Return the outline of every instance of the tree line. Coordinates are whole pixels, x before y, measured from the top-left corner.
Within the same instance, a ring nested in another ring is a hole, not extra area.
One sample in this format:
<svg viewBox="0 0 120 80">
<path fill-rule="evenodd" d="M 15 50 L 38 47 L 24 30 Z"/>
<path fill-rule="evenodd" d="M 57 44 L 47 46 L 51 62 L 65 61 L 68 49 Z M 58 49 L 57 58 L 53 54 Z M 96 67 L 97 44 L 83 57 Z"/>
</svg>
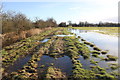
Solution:
<svg viewBox="0 0 120 80">
<path fill-rule="evenodd" d="M 66 27 L 70 26 L 75 27 L 120 27 L 120 23 L 115 23 L 105 22 L 101 22 L 101 20 L 98 24 L 90 23 L 86 22 L 88 21 L 83 22 L 79 22 L 77 25 L 77 23 L 73 23 L 70 21 L 69 20 L 67 25 L 66 22 L 62 22 L 57 26 L 62 27 Z"/>
<path fill-rule="evenodd" d="M 19 12 L 19 13 L 11 11 L 7 11 L 5 12 L 1 12 L 2 20 L 2 34 L 10 32 L 18 32 L 31 29 L 35 28 L 39 28 L 54 27 L 66 27 L 70 26 L 75 27 L 119 27 L 120 25 L 119 23 L 110 23 L 106 22 L 108 23 L 99 22 L 98 24 L 88 23 L 87 21 L 85 22 L 80 22 L 77 24 L 78 23 L 73 23 L 70 21 L 67 22 L 70 24 L 66 24 L 66 22 L 62 22 L 59 24 L 57 24 L 56 20 L 52 18 L 49 18 L 46 20 L 41 19 L 37 17 L 36 16 L 35 21 L 33 21 L 28 18 L 27 17 L 25 14 Z"/>
<path fill-rule="evenodd" d="M 19 12 L 19 13 L 11 11 L 6 11 L 8 12 L 3 12 L 1 13 L 2 19 L 2 34 L 10 32 L 18 32 L 31 29 L 36 28 L 41 28 L 52 27 L 56 27 L 57 25 L 56 21 L 52 18 L 48 18 L 47 20 L 43 20 L 38 18 L 35 18 L 35 21 L 32 21 L 28 18 L 27 17 L 25 14 Z"/>
</svg>

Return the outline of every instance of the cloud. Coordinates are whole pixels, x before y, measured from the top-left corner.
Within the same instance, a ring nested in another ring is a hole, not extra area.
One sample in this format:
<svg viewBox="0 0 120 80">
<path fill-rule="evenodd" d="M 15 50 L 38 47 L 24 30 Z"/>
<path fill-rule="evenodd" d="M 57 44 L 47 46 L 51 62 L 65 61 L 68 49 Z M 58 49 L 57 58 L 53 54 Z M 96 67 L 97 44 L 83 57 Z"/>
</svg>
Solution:
<svg viewBox="0 0 120 80">
<path fill-rule="evenodd" d="M 79 7 L 72 7 L 68 9 L 72 10 L 79 10 L 81 8 Z"/>
<path fill-rule="evenodd" d="M 71 10 L 76 10 L 78 11 L 73 14 L 73 18 L 75 17 L 76 22 L 81 20 L 81 21 L 96 22 L 102 21 L 104 22 L 108 22 L 106 21 L 111 22 L 118 22 L 118 16 L 117 18 L 118 14 L 118 0 L 99 0 L 101 1 L 96 0 L 92 0 L 88 1 L 89 0 L 84 0 L 84 3 L 79 6 L 79 5 L 74 6 L 68 9 Z"/>
<path fill-rule="evenodd" d="M 110 21 L 117 22 L 117 17 L 114 16 L 118 16 L 118 1 L 120 0 L 35 0 L 33 1 L 35 2 L 44 2 L 44 3 L 37 6 L 41 8 L 39 9 L 43 9 L 41 11 L 43 14 L 38 14 L 42 16 L 44 14 L 44 17 L 45 16 L 50 14 L 46 13 L 45 14 L 43 13 L 45 12 L 47 8 L 47 11 L 51 12 L 52 10 L 53 14 L 52 15 L 55 15 L 55 17 L 58 16 L 56 17 L 61 17 L 63 14 L 64 20 L 73 20 L 73 22 L 82 21 L 80 20 L 85 21 L 93 22 L 106 21 Z M 27 2 L 32 1 L 34 0 L 28 0 L 30 1 L 26 0 L 5 0 L 8 1 L 13 1 L 17 2 L 16 1 L 29 1 Z M 49 3 L 51 2 L 56 2 L 54 3 Z M 51 17 L 51 13 L 50 15 Z M 62 12 L 64 13 L 61 13 Z M 66 17 L 67 16 L 69 17 Z"/>
<path fill-rule="evenodd" d="M 105 21 L 114 22 L 118 22 L 118 17 L 117 16 L 115 17 L 111 17 L 104 19 Z"/>
</svg>

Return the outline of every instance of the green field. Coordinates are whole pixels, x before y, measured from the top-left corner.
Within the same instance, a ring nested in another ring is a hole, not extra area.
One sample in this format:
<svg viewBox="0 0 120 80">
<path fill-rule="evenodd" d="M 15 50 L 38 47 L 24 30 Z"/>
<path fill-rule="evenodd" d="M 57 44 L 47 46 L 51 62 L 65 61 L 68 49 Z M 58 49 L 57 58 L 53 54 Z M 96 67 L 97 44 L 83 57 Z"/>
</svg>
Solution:
<svg viewBox="0 0 120 80">
<path fill-rule="evenodd" d="M 120 33 L 119 27 L 71 27 L 75 29 L 86 30 L 101 30 L 99 31 L 95 31 L 103 34 L 106 34 L 118 36 L 118 33 Z"/>
</svg>

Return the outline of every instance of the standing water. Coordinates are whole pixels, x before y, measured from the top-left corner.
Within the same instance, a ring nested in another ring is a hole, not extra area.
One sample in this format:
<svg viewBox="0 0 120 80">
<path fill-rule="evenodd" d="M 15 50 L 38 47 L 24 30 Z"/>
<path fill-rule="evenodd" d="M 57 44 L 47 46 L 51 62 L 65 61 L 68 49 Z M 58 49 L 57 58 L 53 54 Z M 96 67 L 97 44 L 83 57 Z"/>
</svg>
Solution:
<svg viewBox="0 0 120 80">
<path fill-rule="evenodd" d="M 89 42 L 90 42 L 94 44 L 104 51 L 104 50 L 108 50 L 107 56 L 108 55 L 112 55 L 118 57 L 118 37 L 117 36 L 113 36 L 99 33 L 93 31 L 87 30 L 72 29 L 69 29 L 70 31 L 71 32 L 75 34 L 77 35 L 75 36 L 79 36 Z M 91 56 L 91 59 L 94 59 L 95 61 L 99 61 L 98 65 L 100 65 L 98 66 L 105 68 L 110 66 L 107 64 L 106 63 L 106 61 L 102 61 L 98 58 L 95 58 Z M 90 69 L 89 65 L 91 65 L 90 62 L 90 60 L 85 60 L 81 58 L 79 59 L 85 68 Z M 108 61 L 107 63 L 118 63 L 118 59 L 117 61 Z M 106 71 L 108 71 L 108 72 L 112 70 L 110 69 Z M 100 55 L 103 56 L 105 57 L 105 55 Z M 86 63 L 87 61 L 87 65 Z"/>
<path fill-rule="evenodd" d="M 38 67 L 42 66 L 40 65 L 45 65 L 45 69 L 44 67 L 43 71 L 46 70 L 50 65 L 51 67 L 51 62 L 54 66 L 54 67 L 58 68 L 62 70 L 63 73 L 64 71 L 67 75 L 71 75 L 72 67 L 72 63 L 69 57 L 64 55 L 63 57 L 60 57 L 56 59 L 52 57 L 45 55 L 44 54 L 41 58 L 41 59 L 38 63 Z M 42 74 L 40 72 L 43 70 L 40 68 L 38 68 L 38 72 L 40 76 Z"/>
<path fill-rule="evenodd" d="M 71 29 L 70 30 L 71 32 L 75 34 L 77 35 L 75 36 L 80 36 L 84 39 L 88 41 L 93 43 L 101 49 L 104 50 L 109 50 L 109 53 L 107 53 L 113 55 L 118 56 L 118 38 L 113 36 L 102 34 L 98 33 L 85 30 Z M 68 75 L 71 75 L 72 73 L 72 65 L 71 61 L 69 57 L 64 55 L 63 57 L 60 57 L 56 59 L 47 55 L 43 55 L 41 58 L 41 59 L 38 63 L 38 74 L 41 75 L 41 72 L 45 72 L 46 69 L 50 66 L 51 66 L 51 63 L 54 64 L 54 67 L 59 68 Z M 90 65 L 93 65 L 94 67 L 94 64 L 91 64 L 90 60 L 92 60 L 94 58 L 94 60 L 100 62 L 97 64 L 101 67 L 105 68 L 109 67 L 107 63 L 106 65 L 106 61 L 103 60 L 102 62 L 100 58 L 97 58 L 90 56 L 92 58 L 90 59 L 84 59 L 81 55 L 80 58 L 79 57 L 78 61 L 79 59 L 82 64 L 84 69 L 90 69 Z M 63 37 L 67 35 L 65 35 L 58 35 L 56 36 Z M 45 67 L 43 69 L 39 68 L 41 66 L 44 65 Z M 107 72 L 110 72 L 111 70 L 112 69 L 108 69 Z M 67 36 L 71 36 L 73 35 L 69 35 Z"/>
<path fill-rule="evenodd" d="M 70 29 L 71 32 L 76 34 L 77 36 L 81 36 L 81 37 L 89 42 L 92 42 L 93 43 L 103 50 L 109 50 L 109 53 L 107 53 L 118 57 L 118 37 L 117 36 L 113 36 L 99 33 L 95 32 L 93 32 L 85 30 L 74 29 Z"/>
</svg>

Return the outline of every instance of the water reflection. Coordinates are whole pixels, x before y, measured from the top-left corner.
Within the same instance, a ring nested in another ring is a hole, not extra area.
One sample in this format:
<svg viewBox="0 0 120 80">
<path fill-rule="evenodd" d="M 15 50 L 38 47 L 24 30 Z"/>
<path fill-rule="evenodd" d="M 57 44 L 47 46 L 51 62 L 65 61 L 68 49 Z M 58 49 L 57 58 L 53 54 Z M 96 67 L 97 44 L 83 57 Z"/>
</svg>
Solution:
<svg viewBox="0 0 120 80">
<path fill-rule="evenodd" d="M 87 41 L 93 43 L 101 49 L 104 50 L 109 50 L 109 52 L 107 54 L 113 55 L 118 57 L 118 37 L 116 36 L 112 36 L 108 35 L 95 32 L 92 31 L 94 30 L 85 30 L 73 29 L 69 29 L 72 33 L 76 34 L 77 37 L 80 36 Z M 100 65 L 98 66 L 105 68 L 110 66 L 107 64 L 108 63 L 118 63 L 118 59 L 117 61 L 109 61 L 106 63 L 106 61 L 101 60 L 98 58 L 97 58 L 90 56 L 91 58 L 89 59 L 94 59 L 95 61 L 99 61 L 98 65 Z M 92 65 L 90 62 L 90 60 L 84 60 L 83 58 L 79 58 L 79 60 L 80 60 L 82 64 L 85 69 L 90 69 L 90 65 Z M 107 72 L 111 72 L 111 69 L 107 69 Z M 102 53 L 100 56 L 106 57 L 106 55 L 102 55 Z M 87 45 L 90 49 L 91 50 L 93 50 L 91 47 Z"/>
<path fill-rule="evenodd" d="M 44 54 L 41 58 L 41 59 L 38 63 L 38 67 L 42 66 L 40 65 L 45 65 L 45 68 L 49 67 L 51 64 L 52 62 L 54 65 L 54 67 L 59 68 L 63 71 L 61 72 L 64 72 L 68 74 L 66 75 L 70 75 L 72 70 L 72 64 L 71 60 L 68 56 L 64 56 L 56 59 L 52 57 L 45 55 Z M 41 70 L 39 67 L 40 70 L 37 71 L 40 71 Z M 40 72 L 38 72 L 38 73 L 39 73 Z"/>
<path fill-rule="evenodd" d="M 70 29 L 71 32 L 76 34 L 77 36 L 81 36 L 81 37 L 89 42 L 92 42 L 100 48 L 104 50 L 109 50 L 109 53 L 107 53 L 113 55 L 118 56 L 118 37 L 116 36 L 112 36 L 108 35 L 95 32 L 93 32 L 85 30 L 74 29 Z"/>
<path fill-rule="evenodd" d="M 75 36 L 73 35 L 57 35 L 56 36 L 60 37 L 71 36 Z"/>
<path fill-rule="evenodd" d="M 31 56 L 32 55 L 28 55 L 25 57 L 21 57 L 16 60 L 13 65 L 11 65 L 6 69 L 8 73 L 10 73 L 14 71 L 16 71 L 20 69 L 30 60 Z"/>
<path fill-rule="evenodd" d="M 41 41 L 43 43 L 48 41 L 50 39 L 45 39 Z"/>
</svg>

